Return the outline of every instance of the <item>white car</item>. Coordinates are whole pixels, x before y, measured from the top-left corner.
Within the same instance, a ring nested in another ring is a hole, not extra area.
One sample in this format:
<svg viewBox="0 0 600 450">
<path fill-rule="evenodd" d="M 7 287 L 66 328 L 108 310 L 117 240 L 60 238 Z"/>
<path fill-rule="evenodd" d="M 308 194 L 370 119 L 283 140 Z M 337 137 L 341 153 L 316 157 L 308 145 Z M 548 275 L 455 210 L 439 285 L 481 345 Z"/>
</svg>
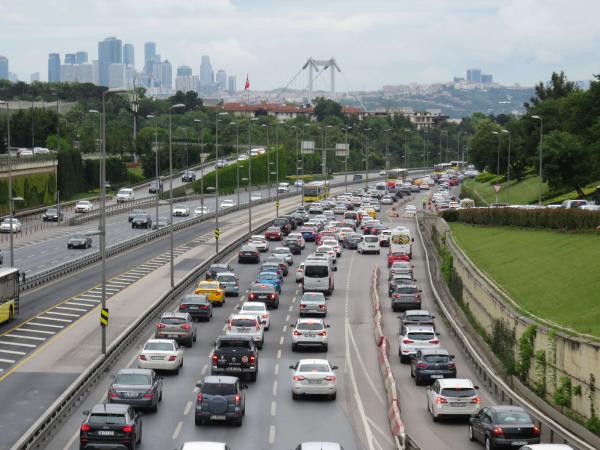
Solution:
<svg viewBox="0 0 600 450">
<path fill-rule="evenodd" d="M 379 172 L 379 176 L 385 177 L 386 175 L 386 171 L 384 170 L 382 170 Z"/>
<path fill-rule="evenodd" d="M 390 244 L 390 238 L 392 231 L 393 230 L 382 230 L 380 234 L 379 235 L 379 243 L 380 247 L 387 246 L 391 245 Z"/>
<path fill-rule="evenodd" d="M 321 241 L 322 245 L 329 246 L 330 246 L 334 249 L 336 253 L 336 257 L 341 257 L 342 253 L 342 246 L 340 245 L 338 240 L 334 239 L 324 239 Z"/>
<path fill-rule="evenodd" d="M 297 241 L 300 246 L 301 249 L 305 249 L 305 247 L 306 243 L 304 238 L 301 233 L 294 232 L 289 234 L 288 235 L 286 239 L 287 240 L 292 240 Z"/>
<path fill-rule="evenodd" d="M 229 450 L 229 446 L 225 443 L 209 441 L 190 441 L 188 442 L 184 442 L 180 450 Z"/>
<path fill-rule="evenodd" d="M 334 221 L 335 219 L 335 215 L 333 211 L 331 210 L 325 210 L 323 214 L 328 221 Z"/>
<path fill-rule="evenodd" d="M 323 212 L 323 207 L 318 203 L 312 203 L 309 208 L 308 212 L 310 213 L 308 214 L 322 214 Z"/>
<path fill-rule="evenodd" d="M 289 183 L 285 182 L 279 183 L 277 190 L 280 193 L 285 193 L 289 192 Z"/>
<path fill-rule="evenodd" d="M 411 357 L 416 354 L 419 349 L 431 349 L 440 348 L 440 342 L 438 338 L 434 327 L 430 325 L 403 325 L 400 330 L 399 343 L 399 355 L 401 364 L 410 362 Z"/>
<path fill-rule="evenodd" d="M 245 153 L 243 153 L 239 155 L 237 159 L 239 160 L 237 161 L 245 161 L 249 159 L 248 155 Z"/>
<path fill-rule="evenodd" d="M 337 391 L 337 378 L 335 372 L 337 366 L 331 365 L 328 360 L 322 359 L 304 359 L 289 367 L 294 371 L 292 377 L 292 398 L 296 399 L 303 395 L 327 395 L 331 400 L 335 400 Z"/>
<path fill-rule="evenodd" d="M 337 261 L 337 255 L 336 250 L 332 247 L 328 245 L 321 245 L 315 249 L 315 254 L 318 255 L 320 254 L 325 255 L 329 255 L 330 259 L 334 265 Z"/>
<path fill-rule="evenodd" d="M 11 228 L 13 233 L 17 233 L 21 231 L 22 224 L 21 223 L 18 218 L 5 218 L 0 225 L 0 232 L 4 232 L 9 233 L 11 232 Z M 12 221 L 12 227 L 11 224 L 11 219 Z"/>
<path fill-rule="evenodd" d="M 299 264 L 296 270 L 296 273 L 295 278 L 297 283 L 299 283 L 303 281 L 304 277 L 304 269 L 305 263 L 303 262 Z"/>
<path fill-rule="evenodd" d="M 231 199 L 224 199 L 219 206 L 219 210 L 220 208 L 221 210 L 229 208 L 235 206 L 235 204 L 233 200 Z"/>
<path fill-rule="evenodd" d="M 85 213 L 89 212 L 93 209 L 93 205 L 91 201 L 85 200 L 81 200 L 76 203 L 74 210 L 75 213 Z"/>
<path fill-rule="evenodd" d="M 130 188 L 123 188 L 118 191 L 116 198 L 117 203 L 132 201 L 135 199 L 134 190 Z"/>
<path fill-rule="evenodd" d="M 429 186 L 426 182 L 422 182 L 419 187 L 420 187 L 420 191 L 425 191 L 429 190 Z"/>
<path fill-rule="evenodd" d="M 358 244 L 357 249 L 358 253 L 364 254 L 367 253 L 373 253 L 380 254 L 379 237 L 376 235 L 365 235 L 362 239 Z"/>
<path fill-rule="evenodd" d="M 304 183 L 303 180 L 299 179 L 297 180 L 296 180 L 294 184 L 296 188 L 297 187 L 301 187 L 299 188 L 303 187 Z"/>
<path fill-rule="evenodd" d="M 381 200 L 381 203 L 384 205 L 391 205 L 393 204 L 393 200 L 392 196 L 388 195 L 384 195 Z"/>
<path fill-rule="evenodd" d="M 407 205 L 406 205 L 404 209 L 403 214 L 407 216 L 413 216 L 413 218 L 416 214 L 417 209 L 415 205 L 409 205 L 411 204 Z"/>
<path fill-rule="evenodd" d="M 262 322 L 256 314 L 252 313 L 253 314 L 232 314 L 229 319 L 225 331 L 226 336 L 248 336 L 252 337 L 258 349 L 262 349 L 264 341 L 264 329 L 261 323 Z"/>
<path fill-rule="evenodd" d="M 253 302 L 249 301 L 244 303 L 240 306 L 238 310 L 239 314 L 248 315 L 257 315 L 260 319 L 263 326 L 265 330 L 270 330 L 270 312 L 265 303 L 263 302 Z"/>
<path fill-rule="evenodd" d="M 202 215 L 210 213 L 209 212 L 209 208 L 206 206 L 199 206 L 194 209 L 194 217 L 202 216 Z"/>
<path fill-rule="evenodd" d="M 262 235 L 254 235 L 249 239 L 248 244 L 255 247 L 255 248 L 261 252 L 267 252 L 269 248 L 269 246 L 268 242 L 264 236 Z"/>
<path fill-rule="evenodd" d="M 272 252 L 272 254 L 278 256 L 283 257 L 288 265 L 289 266 L 293 265 L 293 256 L 289 248 L 287 247 L 276 247 Z"/>
<path fill-rule="evenodd" d="M 173 216 L 184 216 L 186 217 L 190 215 L 190 210 L 188 206 L 183 204 L 178 204 L 173 207 Z"/>
<path fill-rule="evenodd" d="M 292 351 L 296 351 L 301 347 L 318 347 L 323 351 L 328 351 L 328 331 L 329 325 L 326 324 L 323 319 L 305 318 L 299 318 L 296 323 L 292 325 Z"/>
<path fill-rule="evenodd" d="M 427 401 L 428 411 L 431 413 L 433 421 L 437 421 L 445 416 L 462 416 L 467 417 L 478 414 L 481 406 L 479 397 L 476 391 L 478 387 L 474 385 L 470 379 L 447 378 L 445 379 L 437 379 L 432 385 L 427 388 Z"/>
<path fill-rule="evenodd" d="M 176 374 L 183 365 L 183 350 L 174 339 L 149 339 L 144 345 L 138 356 L 138 367 L 144 369 L 163 370 L 174 371 Z"/>
</svg>

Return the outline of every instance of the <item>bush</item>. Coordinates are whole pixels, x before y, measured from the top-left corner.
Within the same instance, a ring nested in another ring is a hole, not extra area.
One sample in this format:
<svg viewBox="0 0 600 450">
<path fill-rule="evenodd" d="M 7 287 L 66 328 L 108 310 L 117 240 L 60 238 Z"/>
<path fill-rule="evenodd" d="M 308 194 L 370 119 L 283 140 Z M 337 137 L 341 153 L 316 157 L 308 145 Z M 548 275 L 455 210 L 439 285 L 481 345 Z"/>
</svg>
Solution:
<svg viewBox="0 0 600 450">
<path fill-rule="evenodd" d="M 488 172 L 482 172 L 473 179 L 477 182 L 483 183 L 488 182 L 492 179 L 496 177 L 496 175 L 492 173 Z"/>
<path fill-rule="evenodd" d="M 458 221 L 458 210 L 454 209 L 448 209 L 441 212 L 441 215 L 446 222 L 454 222 Z"/>
<path fill-rule="evenodd" d="M 12 193 L 13 197 L 23 197 L 24 202 L 15 202 L 15 210 L 35 207 L 52 204 L 56 201 L 56 178 L 54 173 L 50 172 L 48 173 L 42 173 L 32 174 L 25 176 L 14 176 L 12 180 Z M 0 180 L 0 213 L 5 214 L 9 213 L 8 195 L 8 179 Z"/>
</svg>

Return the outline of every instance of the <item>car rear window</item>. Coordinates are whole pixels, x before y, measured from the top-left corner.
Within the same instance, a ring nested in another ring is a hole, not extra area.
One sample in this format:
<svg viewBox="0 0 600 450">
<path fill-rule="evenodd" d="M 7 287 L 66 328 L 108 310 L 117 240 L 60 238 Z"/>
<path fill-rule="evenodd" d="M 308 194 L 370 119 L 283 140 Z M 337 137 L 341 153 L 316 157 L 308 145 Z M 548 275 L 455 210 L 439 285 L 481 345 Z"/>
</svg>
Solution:
<svg viewBox="0 0 600 450">
<path fill-rule="evenodd" d="M 320 323 L 309 323 L 303 322 L 305 323 L 301 323 L 297 324 L 296 329 L 301 330 L 322 330 L 324 326 Z"/>
<path fill-rule="evenodd" d="M 246 340 L 238 339 L 224 339 L 226 340 L 221 340 L 219 344 L 220 348 L 242 348 L 249 349 L 250 347 L 250 342 Z"/>
<path fill-rule="evenodd" d="M 261 273 L 259 277 L 262 280 L 277 280 L 278 278 L 277 274 L 273 273 Z"/>
<path fill-rule="evenodd" d="M 236 282 L 236 280 L 235 276 L 231 275 L 222 275 L 218 277 L 218 281 L 221 282 Z"/>
<path fill-rule="evenodd" d="M 442 388 L 441 395 L 445 397 L 451 397 L 460 398 L 473 397 L 477 395 L 474 389 L 465 387 L 463 388 L 455 387 L 457 388 Z"/>
<path fill-rule="evenodd" d="M 308 300 L 311 301 L 325 301 L 325 296 L 321 293 L 304 293 L 302 297 L 302 301 Z"/>
<path fill-rule="evenodd" d="M 149 342 L 144 346 L 144 350 L 155 351 L 173 351 L 174 347 L 173 343 L 167 342 Z"/>
<path fill-rule="evenodd" d="M 328 276 L 328 267 L 324 265 L 315 266 L 311 265 L 307 265 L 309 266 L 305 266 L 305 277 L 312 278 L 323 278 Z"/>
<path fill-rule="evenodd" d="M 447 355 L 425 355 L 424 357 L 423 355 L 423 360 L 428 363 L 446 363 L 450 361 L 450 357 Z"/>
<path fill-rule="evenodd" d="M 256 312 L 260 312 L 265 310 L 266 309 L 264 306 L 260 305 L 244 305 L 240 311 L 246 312 L 247 311 Z"/>
<path fill-rule="evenodd" d="M 222 395 L 224 396 L 237 394 L 237 390 L 235 384 L 231 383 L 205 383 L 202 388 L 202 393 L 208 395 Z"/>
<path fill-rule="evenodd" d="M 405 320 L 410 321 L 417 322 L 421 322 L 432 321 L 432 320 L 431 316 L 427 315 L 407 315 Z"/>
<path fill-rule="evenodd" d="M 279 226 L 288 224 L 288 220 L 286 219 L 277 219 L 273 221 L 273 224 Z"/>
<path fill-rule="evenodd" d="M 121 385 L 151 385 L 151 380 L 149 375 L 143 374 L 131 373 L 126 374 L 118 374 L 115 379 L 114 383 Z"/>
<path fill-rule="evenodd" d="M 414 294 L 418 293 L 418 289 L 413 287 L 398 286 L 397 288 L 396 286 L 396 291 L 397 293 L 409 295 L 410 294 Z"/>
<path fill-rule="evenodd" d="M 161 319 L 161 323 L 165 324 L 174 325 L 182 324 L 186 322 L 186 319 L 179 317 L 164 317 Z"/>
<path fill-rule="evenodd" d="M 301 372 L 329 372 L 330 370 L 329 366 L 326 364 L 310 363 L 312 364 L 303 364 L 299 366 L 298 371 Z"/>
<path fill-rule="evenodd" d="M 259 292 L 261 293 L 266 292 L 270 293 L 274 292 L 275 288 L 271 285 L 259 285 L 252 287 L 251 292 Z"/>
<path fill-rule="evenodd" d="M 431 340 L 435 337 L 434 333 L 428 332 L 409 332 L 407 336 L 409 338 L 407 339 L 416 340 L 423 340 L 421 341 Z"/>
<path fill-rule="evenodd" d="M 114 424 L 121 425 L 126 423 L 126 418 L 124 414 L 91 414 L 88 420 L 88 424 L 93 425 L 109 425 Z"/>
<path fill-rule="evenodd" d="M 234 319 L 232 320 L 231 321 L 231 325 L 237 327 L 252 327 L 256 326 L 256 324 L 255 320 L 249 319 Z"/>
<path fill-rule="evenodd" d="M 504 424 L 532 424 L 532 421 L 530 417 L 527 413 L 518 411 L 503 411 L 496 413 L 496 419 L 495 423 Z"/>
<path fill-rule="evenodd" d="M 365 242 L 372 243 L 378 242 L 378 238 L 375 236 L 366 236 L 364 239 Z"/>
</svg>

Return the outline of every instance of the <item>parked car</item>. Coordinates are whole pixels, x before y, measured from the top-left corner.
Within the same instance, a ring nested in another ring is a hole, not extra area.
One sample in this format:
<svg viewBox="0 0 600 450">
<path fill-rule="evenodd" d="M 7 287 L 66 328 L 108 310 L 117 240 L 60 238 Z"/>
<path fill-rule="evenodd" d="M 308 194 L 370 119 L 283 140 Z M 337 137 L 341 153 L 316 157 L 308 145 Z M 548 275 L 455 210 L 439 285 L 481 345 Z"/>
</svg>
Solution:
<svg viewBox="0 0 600 450">
<path fill-rule="evenodd" d="M 134 407 L 148 409 L 156 413 L 158 408 L 158 404 L 162 399 L 162 377 L 158 376 L 155 371 L 150 369 L 129 368 L 119 369 L 113 380 L 107 392 L 107 402 L 133 406 Z"/>
<path fill-rule="evenodd" d="M 118 191 L 116 198 L 117 203 L 132 201 L 136 198 L 135 197 L 134 190 L 130 188 L 123 188 Z"/>
<path fill-rule="evenodd" d="M 430 382 L 436 379 L 449 378 L 456 378 L 457 372 L 454 357 L 446 349 L 440 348 L 433 348 L 431 349 L 419 349 L 415 355 L 411 358 L 411 377 L 413 377 L 416 385 L 420 385 L 426 382 Z"/>
<path fill-rule="evenodd" d="M 67 248 L 70 249 L 77 248 L 81 248 L 86 249 L 92 247 L 92 237 L 79 233 L 71 235 L 68 239 L 67 244 Z"/>
<path fill-rule="evenodd" d="M 43 222 L 59 222 L 64 220 L 64 214 L 62 210 L 56 207 L 50 207 L 43 213 L 42 218 Z"/>
<path fill-rule="evenodd" d="M 85 213 L 89 212 L 93 209 L 93 205 L 91 201 L 86 200 L 82 200 L 77 202 L 74 208 L 74 212 L 77 213 Z"/>
<path fill-rule="evenodd" d="M 492 405 L 494 406 L 484 407 L 474 416 L 470 418 L 468 436 L 471 441 L 478 441 L 484 444 L 486 449 L 513 448 L 523 445 L 536 444 L 540 444 L 540 429 L 535 423 L 529 414 L 521 407 L 514 405 Z"/>
<path fill-rule="evenodd" d="M 206 376 L 203 383 L 197 383 L 196 386 L 199 390 L 196 400 L 195 411 L 195 425 L 203 425 L 210 421 L 226 422 L 231 421 L 237 426 L 241 426 L 245 412 L 245 396 L 244 391 L 248 386 L 241 384 L 239 378 L 235 376 Z"/>
<path fill-rule="evenodd" d="M 107 403 L 95 405 L 91 410 L 83 411 L 84 421 L 80 427 L 79 438 L 79 446 L 80 450 L 84 450 L 100 448 L 105 448 L 117 445 L 129 449 L 135 448 L 142 440 L 142 423 L 141 414 L 135 411 L 133 407 L 127 404 L 114 404 Z"/>
<path fill-rule="evenodd" d="M 212 318 L 213 312 L 213 304 L 208 300 L 206 295 L 200 294 L 187 294 L 182 299 L 178 308 L 179 312 L 187 312 L 191 316 L 193 320 L 198 320 L 202 319 L 208 321 Z"/>
</svg>

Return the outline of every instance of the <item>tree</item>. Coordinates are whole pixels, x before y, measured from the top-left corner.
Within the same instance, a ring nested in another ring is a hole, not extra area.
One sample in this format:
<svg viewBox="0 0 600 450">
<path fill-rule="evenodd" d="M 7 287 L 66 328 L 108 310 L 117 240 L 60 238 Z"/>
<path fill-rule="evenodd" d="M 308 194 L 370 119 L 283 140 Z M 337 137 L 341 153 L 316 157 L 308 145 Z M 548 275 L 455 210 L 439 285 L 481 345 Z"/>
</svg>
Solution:
<svg viewBox="0 0 600 450">
<path fill-rule="evenodd" d="M 531 104 L 525 103 L 526 110 L 541 103 L 548 99 L 559 99 L 579 90 L 575 82 L 568 81 L 567 77 L 563 71 L 559 73 L 553 72 L 549 84 L 545 85 L 541 80 L 535 87 L 536 97 L 532 97 L 530 100 Z"/>
<path fill-rule="evenodd" d="M 319 122 L 323 121 L 326 117 L 337 116 L 343 120 L 345 118 L 342 112 L 342 108 L 341 104 L 329 99 L 323 97 L 319 97 L 315 99 L 315 116 Z"/>
</svg>

